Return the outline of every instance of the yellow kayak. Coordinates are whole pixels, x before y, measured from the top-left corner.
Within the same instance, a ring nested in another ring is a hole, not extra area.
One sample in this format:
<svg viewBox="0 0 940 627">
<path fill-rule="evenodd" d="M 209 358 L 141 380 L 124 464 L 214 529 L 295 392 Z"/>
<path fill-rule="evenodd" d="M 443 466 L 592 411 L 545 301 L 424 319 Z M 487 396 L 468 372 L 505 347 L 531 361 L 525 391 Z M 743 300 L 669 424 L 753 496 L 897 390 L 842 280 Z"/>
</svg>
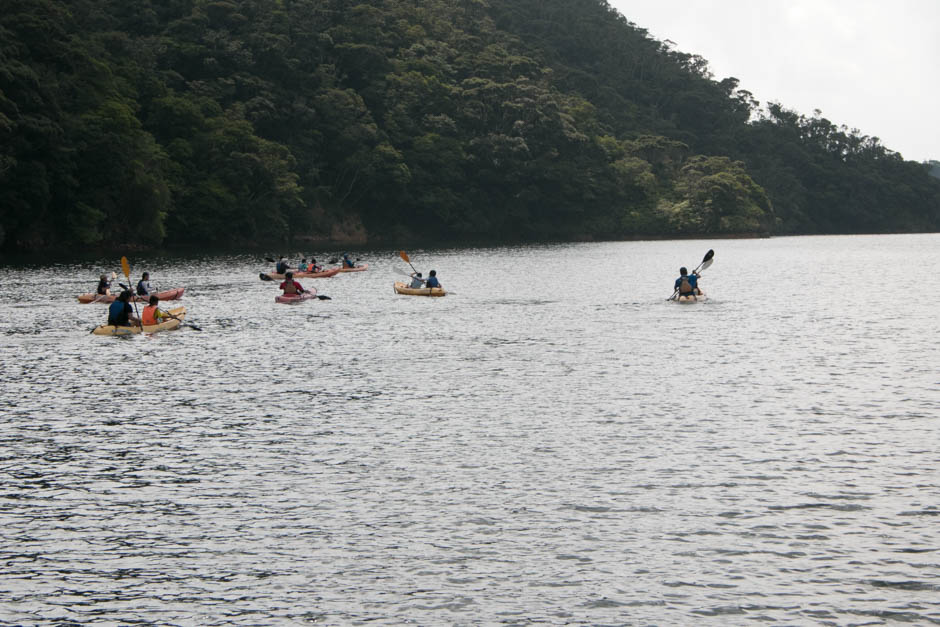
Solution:
<svg viewBox="0 0 940 627">
<path fill-rule="evenodd" d="M 175 330 L 181 325 L 181 321 L 185 318 L 186 307 L 179 307 L 168 310 L 169 313 L 176 316 L 181 319 L 170 319 L 157 325 L 133 326 L 124 326 L 102 325 L 95 328 L 92 333 L 97 335 L 114 336 L 120 336 L 137 334 L 142 333 L 154 333 L 169 330 Z"/>
<path fill-rule="evenodd" d="M 407 295 L 428 296 L 440 297 L 446 295 L 446 291 L 442 288 L 414 288 L 408 287 L 404 282 L 395 282 L 394 287 L 395 293 Z"/>
</svg>

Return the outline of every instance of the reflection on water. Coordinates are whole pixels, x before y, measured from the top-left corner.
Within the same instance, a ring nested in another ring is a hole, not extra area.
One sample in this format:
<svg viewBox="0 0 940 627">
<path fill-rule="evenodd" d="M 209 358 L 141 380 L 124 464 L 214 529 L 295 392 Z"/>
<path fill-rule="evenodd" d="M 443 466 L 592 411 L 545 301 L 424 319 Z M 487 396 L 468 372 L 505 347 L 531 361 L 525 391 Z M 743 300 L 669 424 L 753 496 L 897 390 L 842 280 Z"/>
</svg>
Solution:
<svg viewBox="0 0 940 627">
<path fill-rule="evenodd" d="M 106 316 L 102 305 L 79 305 L 74 299 L 117 261 L 0 268 L 0 478 L 0 620 L 6 623 L 306 624 L 409 623 L 739 624 L 756 621 L 844 624 L 939 623 L 940 462 L 936 434 L 940 403 L 940 365 L 935 338 L 937 297 L 921 289 L 925 268 L 940 267 L 940 235 L 583 244 L 509 248 L 408 251 L 420 271 L 435 269 L 453 296 L 432 300 L 393 294 L 394 268 L 405 266 L 394 251 L 360 253 L 370 271 L 302 282 L 333 298 L 289 307 L 274 304 L 275 286 L 257 280 L 264 260 L 246 256 L 131 259 L 134 276 L 147 269 L 158 288 L 186 286 L 187 319 L 203 328 L 121 339 L 88 335 Z M 710 301 L 689 307 L 666 302 L 679 265 L 694 267 L 710 246 L 717 256 L 701 281 Z"/>
</svg>

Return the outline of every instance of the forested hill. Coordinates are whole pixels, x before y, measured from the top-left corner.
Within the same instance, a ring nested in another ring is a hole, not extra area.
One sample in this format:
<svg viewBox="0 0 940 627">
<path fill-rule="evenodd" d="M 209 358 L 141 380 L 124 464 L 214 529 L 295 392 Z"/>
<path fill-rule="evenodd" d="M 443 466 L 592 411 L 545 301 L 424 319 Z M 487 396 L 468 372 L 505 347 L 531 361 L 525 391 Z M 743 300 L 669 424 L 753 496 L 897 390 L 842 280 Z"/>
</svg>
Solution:
<svg viewBox="0 0 940 627">
<path fill-rule="evenodd" d="M 940 229 L 940 182 L 924 164 L 905 161 L 874 138 L 823 119 L 800 115 L 776 103 L 764 109 L 732 79 L 714 81 L 704 59 L 670 49 L 600 0 L 26 0 L 0 0 L 0 240 L 5 248 L 243 244 L 324 239 L 391 243 L 406 239 L 472 239 L 611 238 L 652 235 L 908 231 Z"/>
</svg>

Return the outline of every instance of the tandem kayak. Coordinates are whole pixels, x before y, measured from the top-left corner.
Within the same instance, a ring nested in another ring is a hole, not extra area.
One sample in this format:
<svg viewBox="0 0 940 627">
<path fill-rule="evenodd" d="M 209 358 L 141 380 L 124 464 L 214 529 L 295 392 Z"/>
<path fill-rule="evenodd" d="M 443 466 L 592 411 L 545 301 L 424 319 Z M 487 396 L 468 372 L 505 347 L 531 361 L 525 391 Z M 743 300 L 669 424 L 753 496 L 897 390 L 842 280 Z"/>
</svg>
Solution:
<svg viewBox="0 0 940 627">
<path fill-rule="evenodd" d="M 343 273 L 348 272 L 357 272 L 366 271 L 368 268 L 368 264 L 361 264 L 363 265 L 358 265 L 354 267 L 342 267 L 338 268 L 338 271 Z"/>
<path fill-rule="evenodd" d="M 394 282 L 394 291 L 399 294 L 408 295 L 424 296 L 441 297 L 446 295 L 446 291 L 442 288 L 412 288 L 401 282 Z"/>
<path fill-rule="evenodd" d="M 306 272 L 293 272 L 293 278 L 297 279 L 306 278 L 326 278 L 334 276 L 342 270 L 338 268 L 332 268 L 324 271 L 314 273 Z M 280 281 L 286 278 L 285 274 L 277 273 L 262 273 L 259 274 L 260 279 L 264 281 Z"/>
<path fill-rule="evenodd" d="M 308 300 L 315 299 L 317 298 L 316 290 L 311 288 L 300 294 L 282 294 L 275 297 L 275 302 L 281 304 L 298 304 Z"/>
<path fill-rule="evenodd" d="M 104 295 L 100 295 L 93 293 L 86 293 L 78 296 L 78 301 L 83 304 L 96 303 L 103 303 L 107 304 L 115 301 L 118 294 Z M 183 287 L 155 292 L 160 301 L 177 300 L 183 296 L 185 289 Z M 134 295 L 129 302 L 149 302 L 149 295 L 145 296 Z"/>
<path fill-rule="evenodd" d="M 186 307 L 177 307 L 167 311 L 180 319 L 170 319 L 157 325 L 129 326 L 102 325 L 95 328 L 92 333 L 96 335 L 115 336 L 121 336 L 138 334 L 143 333 L 154 333 L 162 331 L 173 330 L 179 328 L 185 316 L 186 311 Z"/>
<path fill-rule="evenodd" d="M 705 302 L 707 299 L 707 297 L 704 292 L 697 295 L 686 295 L 680 296 L 675 299 L 676 302 L 682 304 L 691 304 Z"/>
</svg>

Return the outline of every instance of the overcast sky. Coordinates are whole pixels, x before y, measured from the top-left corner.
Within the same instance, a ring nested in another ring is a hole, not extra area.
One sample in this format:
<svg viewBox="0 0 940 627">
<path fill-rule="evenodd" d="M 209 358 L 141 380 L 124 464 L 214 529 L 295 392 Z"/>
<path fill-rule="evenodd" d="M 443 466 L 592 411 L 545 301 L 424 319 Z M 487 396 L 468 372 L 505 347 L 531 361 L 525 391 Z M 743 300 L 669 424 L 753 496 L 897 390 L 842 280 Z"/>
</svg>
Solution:
<svg viewBox="0 0 940 627">
<path fill-rule="evenodd" d="M 774 101 L 805 115 L 811 115 L 816 108 L 832 123 L 858 129 L 862 134 L 879 137 L 883 145 L 910 160 L 940 160 L 940 0 L 607 0 L 628 19 L 660 41 L 672 40 L 678 50 L 703 56 L 717 80 L 733 76 L 763 104 Z"/>
</svg>

